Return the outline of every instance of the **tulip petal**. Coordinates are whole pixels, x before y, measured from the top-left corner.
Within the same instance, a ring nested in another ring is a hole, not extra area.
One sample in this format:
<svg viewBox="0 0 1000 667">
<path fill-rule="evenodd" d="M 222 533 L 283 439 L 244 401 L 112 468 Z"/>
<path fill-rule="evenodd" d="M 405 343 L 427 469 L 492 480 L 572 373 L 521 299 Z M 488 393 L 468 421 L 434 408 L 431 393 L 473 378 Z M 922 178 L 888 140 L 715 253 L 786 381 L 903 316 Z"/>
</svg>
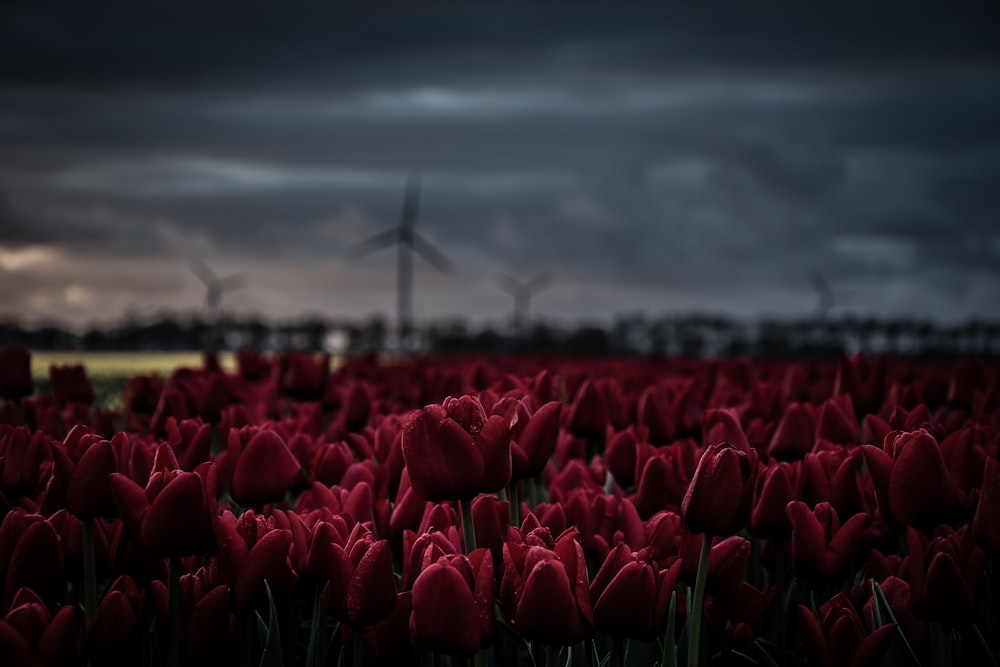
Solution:
<svg viewBox="0 0 1000 667">
<path fill-rule="evenodd" d="M 216 546 L 209 513 L 208 502 L 201 478 L 193 472 L 180 474 L 168 483 L 152 502 L 142 519 L 141 542 L 150 553 L 158 557 L 204 555 L 214 550 Z"/>
<path fill-rule="evenodd" d="M 235 468 L 232 475 L 231 490 L 233 498 L 245 507 L 257 506 L 281 500 L 294 485 L 299 476 L 300 468 L 297 460 L 276 432 L 268 430 L 262 430 L 252 437 L 235 462 Z"/>
<path fill-rule="evenodd" d="M 601 595 L 594 603 L 594 617 L 595 629 L 617 635 L 646 640 L 652 639 L 653 633 L 653 623 L 656 601 L 656 584 L 654 570 L 646 563 L 633 561 L 624 565 L 609 583 Z"/>
<path fill-rule="evenodd" d="M 388 541 L 381 540 L 373 543 L 359 562 L 351 579 L 346 594 L 346 603 L 348 616 L 355 627 L 364 627 L 379 622 L 390 615 L 395 605 L 397 593 L 392 563 L 392 557 Z"/>
<path fill-rule="evenodd" d="M 512 464 L 510 442 L 510 430 L 505 420 L 500 415 L 494 415 L 489 418 L 484 425 L 476 441 L 483 460 L 483 482 L 477 492 L 492 493 L 502 490 L 510 484 L 512 472 Z"/>
<path fill-rule="evenodd" d="M 458 570 L 440 561 L 429 565 L 417 578 L 412 589 L 412 610 L 410 618 L 410 625 L 414 640 L 417 644 L 435 651 L 471 657 L 480 649 L 482 639 L 478 613 L 473 594 L 466 580 Z"/>
<path fill-rule="evenodd" d="M 540 560 L 527 576 L 514 618 L 514 624 L 527 641 L 559 645 L 568 645 L 585 639 L 586 633 L 566 569 L 558 560 Z"/>
<path fill-rule="evenodd" d="M 434 501 L 452 500 L 464 497 L 470 497 L 478 492 L 483 474 L 483 459 L 470 434 L 454 421 L 446 417 L 443 408 L 432 405 L 412 415 L 403 426 L 402 445 L 405 462 L 412 487 L 423 498 Z"/>
</svg>

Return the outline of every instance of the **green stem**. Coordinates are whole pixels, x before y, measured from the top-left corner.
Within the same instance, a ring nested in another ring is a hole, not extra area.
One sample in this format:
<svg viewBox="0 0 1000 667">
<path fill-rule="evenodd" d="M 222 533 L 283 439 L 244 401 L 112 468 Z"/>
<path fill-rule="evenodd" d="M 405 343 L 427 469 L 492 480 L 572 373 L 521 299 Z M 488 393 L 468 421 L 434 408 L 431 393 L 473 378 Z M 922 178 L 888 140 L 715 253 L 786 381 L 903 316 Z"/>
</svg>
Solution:
<svg viewBox="0 0 1000 667">
<path fill-rule="evenodd" d="M 470 554 L 476 547 L 476 542 L 472 506 L 472 498 L 464 498 L 459 501 L 462 517 L 462 530 L 463 534 L 464 550 L 466 554 Z M 486 654 L 481 650 L 474 655 L 474 663 L 475 667 L 487 667 Z"/>
<path fill-rule="evenodd" d="M 783 551 L 783 544 L 775 541 L 775 576 L 777 591 L 777 597 L 781 612 L 778 616 L 777 640 L 779 655 L 779 665 L 784 666 L 787 661 L 786 651 L 787 647 L 787 630 L 786 621 L 790 616 L 786 607 L 786 580 Z"/>
<path fill-rule="evenodd" d="M 556 645 L 546 644 L 544 650 L 546 667 L 557 667 L 559 649 Z"/>
<path fill-rule="evenodd" d="M 461 509 L 464 549 L 466 554 L 470 553 L 476 548 L 476 544 L 472 508 L 472 498 L 464 498 L 459 501 Z"/>
<path fill-rule="evenodd" d="M 353 638 L 353 667 L 363 667 L 364 663 L 364 639 L 363 630 L 359 628 L 352 628 Z"/>
<path fill-rule="evenodd" d="M 509 488 L 509 502 L 510 522 L 512 527 L 519 528 L 521 523 L 520 508 L 520 502 L 519 481 L 515 480 L 511 484 Z"/>
<path fill-rule="evenodd" d="M 179 667 L 180 657 L 180 573 L 181 566 L 179 557 L 171 556 L 170 561 L 168 599 L 168 667 Z"/>
<path fill-rule="evenodd" d="M 704 596 L 712 538 L 708 535 L 703 535 L 702 545 L 691 607 L 688 621 L 690 625 L 690 643 L 688 649 L 688 667 L 695 667 L 699 666 L 700 637 L 702 622 Z"/>
<path fill-rule="evenodd" d="M 240 612 L 240 663 L 241 667 L 250 667 L 251 663 L 252 647 L 253 639 L 252 632 L 255 627 L 255 623 L 252 610 L 246 609 Z"/>
<path fill-rule="evenodd" d="M 676 625 L 676 612 L 677 592 L 672 590 L 668 610 L 667 625 L 664 640 L 662 657 L 661 662 L 661 667 L 677 667 Z"/>
<path fill-rule="evenodd" d="M 625 651 L 623 638 L 618 635 L 612 635 L 611 640 L 611 649 L 610 664 L 614 667 L 623 667 L 625 663 Z"/>
<path fill-rule="evenodd" d="M 950 641 L 950 633 L 940 621 L 935 621 L 930 624 L 931 643 L 932 647 L 933 665 L 936 667 L 952 667 L 952 659 Z"/>
<path fill-rule="evenodd" d="M 484 649 L 480 649 L 473 657 L 473 663 L 474 667 L 487 667 L 488 664 L 487 659 L 487 655 Z"/>
<path fill-rule="evenodd" d="M 990 647 L 979 628 L 975 623 L 971 623 L 971 632 L 983 655 L 989 667 L 997 667 L 998 663 L 997 658 L 993 654 Z"/>
<path fill-rule="evenodd" d="M 297 656 L 298 638 L 298 633 L 299 627 L 297 621 L 296 606 L 293 600 L 289 600 L 288 605 L 286 619 L 286 641 L 284 642 L 285 656 L 285 663 L 288 665 L 294 665 L 298 664 Z"/>
<path fill-rule="evenodd" d="M 84 578 L 84 603 L 86 624 L 88 628 L 96 611 L 96 568 L 94 538 L 94 518 L 86 518 L 82 520 L 83 528 L 82 532 L 83 542 Z"/>
<path fill-rule="evenodd" d="M 323 621 L 321 611 L 321 588 L 317 585 L 314 595 L 314 600 L 312 612 L 309 639 L 307 647 L 306 660 L 305 667 L 313 667 L 320 664 L 317 659 L 318 652 L 317 647 L 319 643 L 320 625 Z"/>
</svg>

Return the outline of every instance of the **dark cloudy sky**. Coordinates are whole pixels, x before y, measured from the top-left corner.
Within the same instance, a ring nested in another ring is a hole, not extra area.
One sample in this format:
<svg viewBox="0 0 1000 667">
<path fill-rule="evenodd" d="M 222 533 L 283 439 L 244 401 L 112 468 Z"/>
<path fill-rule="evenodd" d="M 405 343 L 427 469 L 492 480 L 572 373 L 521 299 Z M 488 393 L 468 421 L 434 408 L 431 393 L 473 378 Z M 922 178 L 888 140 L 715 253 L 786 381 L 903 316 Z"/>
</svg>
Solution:
<svg viewBox="0 0 1000 667">
<path fill-rule="evenodd" d="M 994 4 L 852 3 L 606 3 L 293 3 L 175 0 L 24 1 L 0 4 L 0 317 L 56 317 L 75 324 L 164 309 L 198 309 L 204 290 L 187 263 L 198 256 L 220 274 L 244 272 L 250 286 L 225 297 L 225 309 L 283 318 L 311 312 L 335 316 L 394 312 L 394 253 L 387 250 L 356 261 L 344 256 L 348 245 L 397 224 L 407 170 L 421 169 L 423 188 L 418 230 L 457 265 L 448 277 L 417 260 L 415 310 L 418 320 L 458 314 L 498 322 L 510 310 L 510 298 L 494 285 L 499 271 L 525 279 L 549 270 L 555 282 L 533 302 L 534 312 L 558 319 L 699 311 L 747 317 L 809 315 L 818 307 L 810 276 L 825 275 L 841 313 L 908 314 L 949 322 L 996 315 L 1000 286 L 1000 26 Z"/>
</svg>

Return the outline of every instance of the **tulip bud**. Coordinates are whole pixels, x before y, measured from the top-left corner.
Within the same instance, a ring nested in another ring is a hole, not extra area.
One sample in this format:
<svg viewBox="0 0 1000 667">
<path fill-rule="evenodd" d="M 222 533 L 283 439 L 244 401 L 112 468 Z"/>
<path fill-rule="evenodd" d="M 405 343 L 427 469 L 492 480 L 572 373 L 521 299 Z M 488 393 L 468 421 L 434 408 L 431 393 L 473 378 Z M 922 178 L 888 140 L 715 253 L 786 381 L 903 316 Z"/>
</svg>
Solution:
<svg viewBox="0 0 1000 667">
<path fill-rule="evenodd" d="M 479 400 L 465 395 L 460 399 L 447 398 L 443 405 L 430 405 L 410 416 L 403 427 L 402 445 L 404 458 L 412 487 L 423 497 L 432 501 L 439 501 L 469 498 L 482 492 L 496 492 L 506 487 L 510 482 L 512 469 L 509 425 L 503 417 L 494 414 L 487 419 Z"/>
<path fill-rule="evenodd" d="M 705 533 L 709 535 L 733 535 L 745 526 L 749 517 L 756 473 L 757 459 L 753 450 L 745 453 L 734 448 L 726 442 L 708 448 L 702 456 L 682 502 L 681 510 L 686 525 L 693 533 Z"/>
</svg>

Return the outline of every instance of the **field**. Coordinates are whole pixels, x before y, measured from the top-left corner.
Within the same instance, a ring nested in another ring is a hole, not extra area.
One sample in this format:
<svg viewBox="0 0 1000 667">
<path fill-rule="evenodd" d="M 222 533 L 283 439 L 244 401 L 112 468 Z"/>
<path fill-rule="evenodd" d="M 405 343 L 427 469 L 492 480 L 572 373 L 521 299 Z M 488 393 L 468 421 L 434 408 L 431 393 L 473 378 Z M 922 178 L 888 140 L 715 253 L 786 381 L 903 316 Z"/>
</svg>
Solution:
<svg viewBox="0 0 1000 667">
<path fill-rule="evenodd" d="M 0 382 L 0 649 L 5 665 L 347 664 L 532 665 L 583 667 L 670 665 L 995 665 L 1000 649 L 1000 576 L 1000 364 L 984 360 L 933 361 L 902 358 L 772 359 L 485 357 L 356 358 L 339 363 L 304 353 L 223 357 L 222 368 L 203 368 L 198 354 L 36 354 L 4 348 Z M 37 383 L 29 396 L 23 380 L 30 373 Z"/>
<path fill-rule="evenodd" d="M 197 352 L 150 352 L 146 353 L 63 351 L 35 351 L 31 359 L 31 373 L 39 393 L 47 393 L 51 388 L 48 369 L 52 365 L 64 365 L 83 364 L 96 393 L 98 405 L 117 409 L 121 408 L 122 393 L 127 377 L 154 373 L 165 379 L 175 369 L 182 366 L 197 367 L 201 365 L 201 354 Z M 232 354 L 220 354 L 220 361 L 224 369 L 231 371 L 235 368 L 235 362 Z"/>
<path fill-rule="evenodd" d="M 113 352 L 37 351 L 32 353 L 31 364 L 32 374 L 36 381 L 47 380 L 50 365 L 84 364 L 90 378 L 121 377 L 137 374 L 157 373 L 165 378 L 174 369 L 180 366 L 200 366 L 202 357 L 200 352 L 151 352 L 145 353 Z M 232 353 L 225 353 L 219 356 L 224 369 L 231 371 L 236 367 Z"/>
</svg>

